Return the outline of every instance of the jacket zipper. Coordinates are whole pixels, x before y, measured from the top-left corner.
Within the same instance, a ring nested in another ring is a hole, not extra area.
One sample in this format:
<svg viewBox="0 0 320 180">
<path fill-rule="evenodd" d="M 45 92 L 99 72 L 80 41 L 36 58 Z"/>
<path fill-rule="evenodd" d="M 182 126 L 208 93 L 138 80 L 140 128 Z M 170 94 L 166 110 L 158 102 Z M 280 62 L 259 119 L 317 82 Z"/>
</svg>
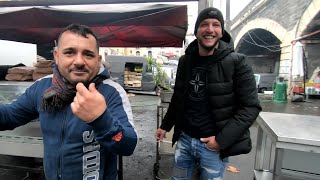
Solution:
<svg viewBox="0 0 320 180">
<path fill-rule="evenodd" d="M 61 179 L 62 165 L 62 149 L 64 142 L 64 132 L 66 124 L 66 110 L 63 111 L 64 118 L 62 127 L 61 138 L 61 142 L 59 151 L 58 166 L 57 178 L 60 179 Z"/>
</svg>

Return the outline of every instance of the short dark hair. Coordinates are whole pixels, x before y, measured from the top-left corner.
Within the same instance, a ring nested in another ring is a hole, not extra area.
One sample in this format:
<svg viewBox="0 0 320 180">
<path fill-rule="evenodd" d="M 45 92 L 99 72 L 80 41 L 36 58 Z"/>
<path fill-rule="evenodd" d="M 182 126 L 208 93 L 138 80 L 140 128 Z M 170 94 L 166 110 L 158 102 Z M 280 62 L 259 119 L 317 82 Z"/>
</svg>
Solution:
<svg viewBox="0 0 320 180">
<path fill-rule="evenodd" d="M 97 37 L 89 27 L 84 25 L 76 24 L 71 24 L 65 28 L 64 29 L 59 35 L 57 45 L 58 47 L 60 39 L 63 33 L 68 31 L 82 36 L 83 37 L 88 38 L 87 35 L 90 34 L 96 39 L 96 41 L 98 52 L 99 50 L 99 42 Z"/>
</svg>

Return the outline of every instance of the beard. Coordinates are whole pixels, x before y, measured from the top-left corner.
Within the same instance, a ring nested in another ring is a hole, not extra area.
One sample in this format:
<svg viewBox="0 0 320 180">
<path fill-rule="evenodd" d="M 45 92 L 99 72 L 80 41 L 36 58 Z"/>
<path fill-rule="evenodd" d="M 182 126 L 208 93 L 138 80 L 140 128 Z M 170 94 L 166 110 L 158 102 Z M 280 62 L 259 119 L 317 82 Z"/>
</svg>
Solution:
<svg viewBox="0 0 320 180">
<path fill-rule="evenodd" d="M 210 51 L 214 49 L 218 43 L 220 39 L 220 37 L 217 37 L 217 38 L 216 42 L 212 45 L 208 46 L 203 43 L 203 41 L 199 40 L 198 41 L 200 46 L 204 49 L 208 51 Z"/>
</svg>

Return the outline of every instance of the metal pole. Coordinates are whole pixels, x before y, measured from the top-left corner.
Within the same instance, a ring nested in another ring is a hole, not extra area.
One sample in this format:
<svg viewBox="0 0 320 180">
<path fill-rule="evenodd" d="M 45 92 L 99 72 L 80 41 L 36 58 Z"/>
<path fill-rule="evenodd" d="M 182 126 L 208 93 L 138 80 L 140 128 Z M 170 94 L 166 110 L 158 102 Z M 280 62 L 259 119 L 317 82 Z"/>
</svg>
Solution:
<svg viewBox="0 0 320 180">
<path fill-rule="evenodd" d="M 230 32 L 230 26 L 231 28 L 230 19 L 230 0 L 226 0 L 226 15 L 225 26 L 225 30 L 229 32 Z"/>
<path fill-rule="evenodd" d="M 206 0 L 199 0 L 198 5 L 198 14 L 204 9 L 206 8 Z"/>
</svg>

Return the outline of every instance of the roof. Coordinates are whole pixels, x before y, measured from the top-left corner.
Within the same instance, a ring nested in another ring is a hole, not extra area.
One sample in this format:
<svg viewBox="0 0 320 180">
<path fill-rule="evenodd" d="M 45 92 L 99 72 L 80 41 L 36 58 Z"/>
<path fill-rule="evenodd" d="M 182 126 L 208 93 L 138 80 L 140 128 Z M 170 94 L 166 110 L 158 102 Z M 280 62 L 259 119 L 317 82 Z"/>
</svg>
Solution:
<svg viewBox="0 0 320 180">
<path fill-rule="evenodd" d="M 0 39 L 36 44 L 44 48 L 52 49 L 54 42 L 63 28 L 72 23 L 84 24 L 92 28 L 99 40 L 101 46 L 106 47 L 181 47 L 185 37 L 188 25 L 187 16 L 187 5 L 159 4 L 123 4 L 119 5 L 111 4 L 106 5 L 90 5 L 66 6 L 44 7 L 22 7 L 0 8 Z"/>
</svg>

